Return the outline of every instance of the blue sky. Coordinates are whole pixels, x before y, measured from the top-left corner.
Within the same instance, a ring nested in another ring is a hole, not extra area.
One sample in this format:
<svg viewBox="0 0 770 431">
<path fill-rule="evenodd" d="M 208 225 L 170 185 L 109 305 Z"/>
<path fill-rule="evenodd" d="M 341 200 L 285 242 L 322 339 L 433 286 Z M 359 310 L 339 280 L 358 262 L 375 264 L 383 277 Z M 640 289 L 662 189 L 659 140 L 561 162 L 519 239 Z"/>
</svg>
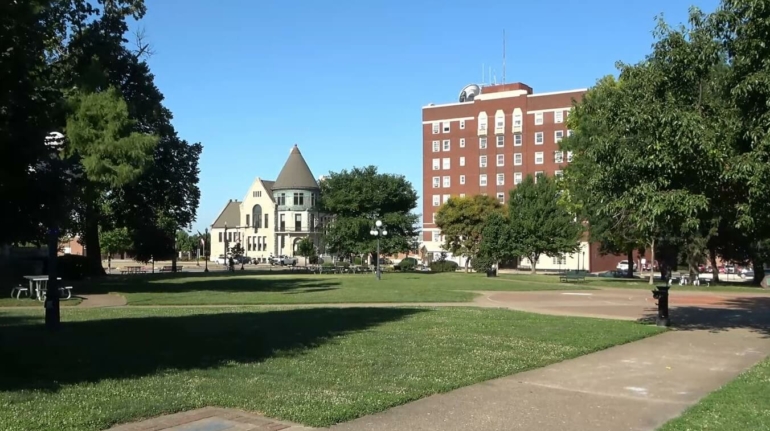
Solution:
<svg viewBox="0 0 770 431">
<path fill-rule="evenodd" d="M 149 12 L 141 24 L 156 53 L 149 61 L 181 137 L 205 145 L 200 164 L 201 200 L 195 230 L 209 226 L 228 199 L 242 199 L 255 176 L 274 180 L 296 142 L 317 178 L 331 171 L 374 164 L 383 172 L 404 174 L 421 196 L 421 107 L 427 104 L 453 102 L 464 85 L 481 81 L 482 64 L 495 69 L 499 83 L 502 73 L 502 31 L 507 31 L 506 82 L 524 82 L 540 92 L 589 87 L 601 76 L 615 72 L 615 61 L 636 62 L 650 51 L 655 15 L 662 13 L 670 24 L 685 21 L 688 7 L 693 4 L 711 12 L 718 0 L 559 0 L 543 1 L 333 0 L 329 1 L 227 0 L 146 0 Z"/>
</svg>

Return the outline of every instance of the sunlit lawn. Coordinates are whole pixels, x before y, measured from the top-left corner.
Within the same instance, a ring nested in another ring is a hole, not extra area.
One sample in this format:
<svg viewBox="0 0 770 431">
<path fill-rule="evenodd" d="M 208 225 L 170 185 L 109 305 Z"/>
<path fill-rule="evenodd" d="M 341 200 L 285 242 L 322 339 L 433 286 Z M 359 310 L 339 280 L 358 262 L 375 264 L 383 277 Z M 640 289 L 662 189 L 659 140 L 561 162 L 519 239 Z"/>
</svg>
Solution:
<svg viewBox="0 0 770 431">
<path fill-rule="evenodd" d="M 711 394 L 689 409 L 680 417 L 671 421 L 662 427 L 659 431 L 684 431 L 707 430 L 732 431 L 770 431 L 770 358 L 762 362 L 741 375 L 732 382 L 715 392 Z"/>
<path fill-rule="evenodd" d="M 379 282 L 373 275 L 356 274 L 326 275 L 310 274 L 274 275 L 249 271 L 235 274 L 222 273 L 208 274 L 199 273 L 163 275 L 113 276 L 95 282 L 83 283 L 81 289 L 96 292 L 116 292 L 126 296 L 129 305 L 196 305 L 200 304 L 229 305 L 262 304 L 343 303 L 452 302 L 471 302 L 475 294 L 471 291 L 584 289 L 590 287 L 571 284 L 518 283 L 501 277 L 489 278 L 479 274 L 447 273 L 386 273 Z"/>
<path fill-rule="evenodd" d="M 64 329 L 53 336 L 43 329 L 40 312 L 26 310 L 0 311 L 0 422 L 4 431 L 84 431 L 104 429 L 118 423 L 206 406 L 236 407 L 312 426 L 324 426 L 379 411 L 438 392 L 542 366 L 658 333 L 660 329 L 631 322 L 538 315 L 504 310 L 460 308 L 442 309 L 357 308 L 275 309 L 269 311 L 252 308 L 125 308 L 107 309 L 63 309 Z"/>
</svg>

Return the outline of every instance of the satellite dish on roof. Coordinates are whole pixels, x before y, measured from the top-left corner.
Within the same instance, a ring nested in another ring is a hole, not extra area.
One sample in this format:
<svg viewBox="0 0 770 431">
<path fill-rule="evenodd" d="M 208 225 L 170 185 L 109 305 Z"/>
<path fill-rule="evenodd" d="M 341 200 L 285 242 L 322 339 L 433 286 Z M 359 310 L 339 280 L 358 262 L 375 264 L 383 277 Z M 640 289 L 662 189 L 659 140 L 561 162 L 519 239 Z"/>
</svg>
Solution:
<svg viewBox="0 0 770 431">
<path fill-rule="evenodd" d="M 479 85 L 475 84 L 470 84 L 463 88 L 463 89 L 460 93 L 459 98 L 459 102 L 469 102 L 474 100 L 476 96 L 481 93 L 481 89 Z"/>
</svg>

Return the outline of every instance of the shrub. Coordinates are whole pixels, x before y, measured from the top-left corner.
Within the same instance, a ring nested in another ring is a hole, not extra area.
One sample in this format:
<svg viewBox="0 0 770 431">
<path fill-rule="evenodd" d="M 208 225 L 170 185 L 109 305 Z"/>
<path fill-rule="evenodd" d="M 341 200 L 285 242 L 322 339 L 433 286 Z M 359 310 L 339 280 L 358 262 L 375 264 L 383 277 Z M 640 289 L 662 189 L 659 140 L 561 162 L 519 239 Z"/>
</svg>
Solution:
<svg viewBox="0 0 770 431">
<path fill-rule="evenodd" d="M 416 267 L 418 262 L 415 258 L 403 258 L 405 259 L 401 260 L 398 264 L 394 265 L 394 269 L 397 270 L 405 271 L 412 270 Z"/>
<path fill-rule="evenodd" d="M 362 265 L 362 261 L 361 257 L 357 257 L 359 256 L 355 257 L 353 261 L 354 263 L 354 265 Z"/>
<path fill-rule="evenodd" d="M 86 256 L 76 255 L 64 255 L 57 258 L 57 275 L 63 279 L 61 280 L 80 280 L 88 276 L 97 275 L 88 273 L 88 261 Z"/>
<path fill-rule="evenodd" d="M 432 272 L 455 272 L 458 268 L 459 265 L 453 261 L 437 261 L 430 264 L 430 268 Z"/>
<path fill-rule="evenodd" d="M 493 267 L 494 263 L 493 259 L 480 255 L 478 255 L 471 260 L 471 266 L 475 271 L 480 273 L 485 272 Z"/>
</svg>

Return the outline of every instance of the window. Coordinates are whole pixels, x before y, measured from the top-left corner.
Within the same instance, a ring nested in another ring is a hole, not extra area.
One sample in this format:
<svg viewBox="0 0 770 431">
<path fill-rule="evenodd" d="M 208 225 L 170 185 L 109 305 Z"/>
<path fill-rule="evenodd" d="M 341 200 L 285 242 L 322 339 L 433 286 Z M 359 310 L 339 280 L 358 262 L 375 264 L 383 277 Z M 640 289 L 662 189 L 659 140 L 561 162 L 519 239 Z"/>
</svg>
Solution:
<svg viewBox="0 0 770 431">
<path fill-rule="evenodd" d="M 277 201 L 278 205 L 284 206 L 285 204 L 285 193 L 281 193 L 278 195 L 278 199 Z"/>
<path fill-rule="evenodd" d="M 523 138 L 521 134 L 515 134 L 514 137 L 514 146 L 522 146 L 523 140 Z"/>
<path fill-rule="evenodd" d="M 450 168 L 450 158 L 443 158 L 442 163 L 442 169 L 447 170 L 451 169 Z"/>
<path fill-rule="evenodd" d="M 559 131 L 555 131 L 555 141 L 556 143 L 560 143 L 562 141 L 564 132 L 561 130 L 557 130 Z"/>
<path fill-rule="evenodd" d="M 460 129 L 465 129 L 465 120 L 460 120 Z"/>
<path fill-rule="evenodd" d="M 433 188 L 439 188 L 440 186 L 440 177 L 433 177 L 432 180 Z"/>
<path fill-rule="evenodd" d="M 460 157 L 459 161 L 459 165 L 461 166 L 465 166 L 465 157 Z"/>
<path fill-rule="evenodd" d="M 500 135 L 496 136 L 496 146 L 499 147 L 504 147 L 505 141 L 504 137 L 503 135 Z"/>
<path fill-rule="evenodd" d="M 280 224 L 279 229 L 281 231 L 285 231 L 285 214 L 280 214 L 279 223 Z"/>
<path fill-rule="evenodd" d="M 464 198 L 466 196 L 465 193 L 461 193 L 459 196 L 460 198 Z"/>
<path fill-rule="evenodd" d="M 463 147 L 464 149 L 466 142 L 465 138 L 461 138 L 460 141 L 459 145 L 462 149 Z"/>
<path fill-rule="evenodd" d="M 573 131 L 570 129 L 568 129 L 567 132 L 567 136 L 569 137 L 573 135 Z"/>
<path fill-rule="evenodd" d="M 535 113 L 535 124 L 538 125 L 542 125 L 543 123 L 543 114 L 542 112 L 539 112 Z"/>
<path fill-rule="evenodd" d="M 534 175 L 534 182 L 537 183 L 538 178 L 543 175 L 544 175 L 544 171 L 536 171 Z"/>
<path fill-rule="evenodd" d="M 264 228 L 269 228 L 269 223 L 268 225 L 269 218 L 269 214 L 265 214 L 264 217 Z"/>
<path fill-rule="evenodd" d="M 563 175 L 563 171 L 561 170 L 556 170 L 554 173 L 554 174 L 556 177 L 561 178 Z"/>
<path fill-rule="evenodd" d="M 295 231 L 302 231 L 302 214 L 301 214 L 297 213 L 299 214 L 295 214 Z"/>
<path fill-rule="evenodd" d="M 478 131 L 481 132 L 486 132 L 487 128 L 487 119 L 488 121 L 487 115 L 484 111 L 479 114 L 478 121 Z"/>
<path fill-rule="evenodd" d="M 316 199 L 317 195 L 315 193 L 311 193 L 311 205 L 312 207 L 316 207 Z"/>
<path fill-rule="evenodd" d="M 514 153 L 514 165 L 517 166 L 521 166 L 523 163 L 523 157 L 522 153 Z"/>
<path fill-rule="evenodd" d="M 436 213 L 432 213 L 432 223 L 436 224 L 435 223 L 436 217 Z"/>
<path fill-rule="evenodd" d="M 536 152 L 535 155 L 535 164 L 543 164 L 544 162 L 544 153 L 542 152 Z"/>
<path fill-rule="evenodd" d="M 502 173 L 498 173 L 496 176 L 496 185 L 501 186 L 505 185 L 505 175 Z"/>
<path fill-rule="evenodd" d="M 481 137 L 483 138 L 479 138 L 479 148 L 482 149 L 486 149 L 487 147 L 487 138 L 485 137 Z"/>
<path fill-rule="evenodd" d="M 432 198 L 432 203 L 434 207 L 440 205 L 440 195 L 433 195 Z"/>
<path fill-rule="evenodd" d="M 449 140 L 444 140 L 443 143 L 443 151 L 449 151 L 450 149 L 450 145 L 451 141 Z"/>
<path fill-rule="evenodd" d="M 567 154 L 567 162 L 572 162 L 573 158 L 573 153 L 572 151 L 568 151 Z"/>
<path fill-rule="evenodd" d="M 522 173 L 520 172 L 515 172 L 514 175 L 514 184 L 517 185 L 521 183 L 522 181 Z"/>
<path fill-rule="evenodd" d="M 443 133 L 449 133 L 450 131 L 450 123 L 449 121 L 445 121 L 442 123 L 443 129 Z"/>
<path fill-rule="evenodd" d="M 432 169 L 435 170 L 440 170 L 440 164 L 441 160 L 437 158 L 433 158 L 435 159 L 432 159 Z"/>
<path fill-rule="evenodd" d="M 443 179 L 443 187 L 445 188 L 449 188 L 450 186 L 450 176 L 444 176 Z"/>
<path fill-rule="evenodd" d="M 435 152 L 439 152 L 440 150 L 440 141 L 434 140 L 432 143 L 432 151 Z"/>
<path fill-rule="evenodd" d="M 459 177 L 460 184 L 464 185 L 465 183 L 465 175 L 460 175 L 460 179 Z"/>
<path fill-rule="evenodd" d="M 563 111 L 558 111 L 554 112 L 554 122 L 557 123 L 563 123 Z"/>
<path fill-rule="evenodd" d="M 219 232 L 218 237 L 220 243 L 223 242 L 223 232 Z"/>
<path fill-rule="evenodd" d="M 483 187 L 487 186 L 487 175 L 485 174 L 481 174 L 479 177 L 479 185 Z"/>
<path fill-rule="evenodd" d="M 442 198 L 443 203 L 447 203 L 451 196 L 450 194 L 444 194 Z"/>
<path fill-rule="evenodd" d="M 294 193 L 293 196 L 293 202 L 294 206 L 303 206 L 304 204 L 304 193 Z"/>
<path fill-rule="evenodd" d="M 563 255 L 561 256 L 556 256 L 552 258 L 553 264 L 556 265 L 565 265 L 566 263 L 566 259 Z"/>
<path fill-rule="evenodd" d="M 496 166 L 504 166 L 505 159 L 504 154 L 497 154 L 496 159 Z"/>
<path fill-rule="evenodd" d="M 434 134 L 438 134 L 439 132 L 439 124 L 438 122 L 434 122 L 433 124 L 432 122 L 432 133 Z"/>
<path fill-rule="evenodd" d="M 496 130 L 503 129 L 504 129 L 505 125 L 505 119 L 504 114 L 501 110 L 496 113 L 495 120 L 495 126 Z"/>
<path fill-rule="evenodd" d="M 253 197 L 257 197 L 257 198 L 261 197 L 262 194 L 261 191 L 253 191 L 252 194 Z"/>
<path fill-rule="evenodd" d="M 487 156 L 480 156 L 479 159 L 479 167 L 483 167 L 481 168 L 487 167 Z"/>
<path fill-rule="evenodd" d="M 544 132 L 538 132 L 536 133 L 535 134 L 535 145 L 543 145 L 544 140 L 543 133 Z"/>
<path fill-rule="evenodd" d="M 554 162 L 557 163 L 563 163 L 563 152 L 561 151 L 555 151 L 554 154 Z"/>
<path fill-rule="evenodd" d="M 505 197 L 505 193 L 501 192 L 497 193 L 497 198 L 500 203 L 504 203 Z"/>
<path fill-rule="evenodd" d="M 513 126 L 516 127 L 521 127 L 522 125 L 522 115 L 520 114 L 514 114 L 513 119 Z"/>
<path fill-rule="evenodd" d="M 245 226 L 251 226 L 250 223 L 250 214 L 246 214 Z"/>
</svg>

